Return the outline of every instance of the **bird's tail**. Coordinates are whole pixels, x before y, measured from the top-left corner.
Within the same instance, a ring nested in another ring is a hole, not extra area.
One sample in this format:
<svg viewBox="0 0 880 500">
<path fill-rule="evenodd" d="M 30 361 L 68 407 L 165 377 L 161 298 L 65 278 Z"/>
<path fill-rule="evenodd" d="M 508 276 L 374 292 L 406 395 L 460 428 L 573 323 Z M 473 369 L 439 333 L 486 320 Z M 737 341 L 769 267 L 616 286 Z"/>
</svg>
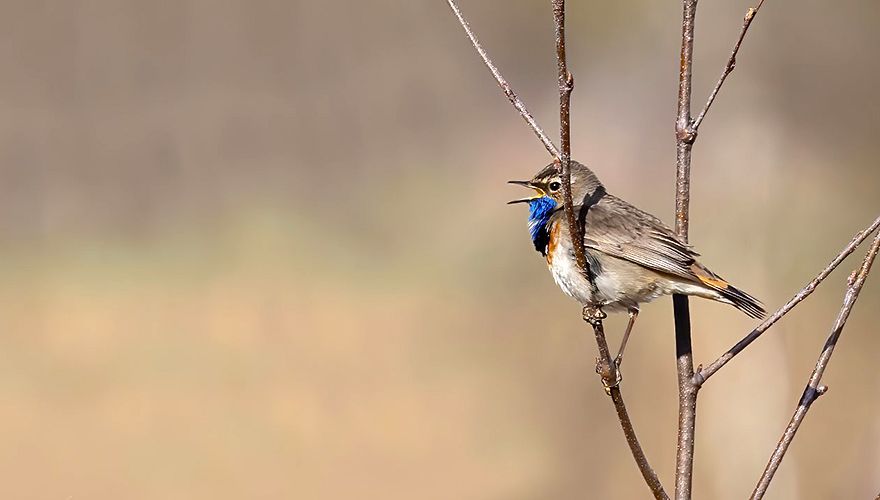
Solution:
<svg viewBox="0 0 880 500">
<path fill-rule="evenodd" d="M 749 316 L 756 319 L 763 319 L 766 313 L 761 302 L 747 293 L 733 286 L 728 284 L 726 288 L 718 288 L 716 289 L 721 295 L 725 299 L 738 309 L 742 311 Z"/>
<path fill-rule="evenodd" d="M 720 295 L 722 300 L 729 303 L 749 316 L 756 319 L 761 319 L 767 314 L 761 302 L 747 293 L 738 289 L 704 267 L 695 263 L 691 268 L 695 276 L 700 282 Z"/>
</svg>

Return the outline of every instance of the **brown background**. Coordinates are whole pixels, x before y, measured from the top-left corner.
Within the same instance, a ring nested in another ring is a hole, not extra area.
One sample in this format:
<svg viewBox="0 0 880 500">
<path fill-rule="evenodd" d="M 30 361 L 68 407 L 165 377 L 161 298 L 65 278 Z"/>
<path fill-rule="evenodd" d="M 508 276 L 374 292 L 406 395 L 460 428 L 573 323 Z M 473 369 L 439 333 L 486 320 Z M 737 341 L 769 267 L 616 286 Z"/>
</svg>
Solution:
<svg viewBox="0 0 880 500">
<path fill-rule="evenodd" d="M 575 304 L 559 293 L 527 237 L 524 208 L 503 205 L 521 192 L 503 182 L 529 176 L 550 159 L 497 89 L 442 1 L 9 1 L 0 5 L 0 499 L 507 499 L 638 498 L 647 494 L 593 370 L 595 346 Z M 691 239 L 711 267 L 776 309 L 878 213 L 880 3 L 773 0 L 766 3 L 745 43 L 737 69 L 705 123 L 695 150 Z M 675 2 L 569 2 L 569 50 L 575 78 L 573 140 L 575 157 L 593 166 L 610 190 L 671 223 L 674 162 L 673 129 L 681 6 Z M 844 264 L 819 291 L 707 385 L 699 404 L 695 488 L 697 498 L 742 499 L 751 489 L 797 400 L 842 298 L 842 284 L 860 256 Z M 869 498 L 880 490 L 880 378 L 877 371 L 880 282 L 870 280 L 856 308 L 825 378 L 831 390 L 814 407 L 771 489 L 771 499 Z M 462 0 L 462 7 L 498 64 L 549 131 L 557 130 L 552 26 L 548 2 Z M 667 488 L 671 488 L 675 449 L 676 396 L 670 300 L 645 306 L 626 363 L 624 390 L 643 443 Z M 748 2 L 704 1 L 698 15 L 694 94 L 702 104 L 738 32 Z M 708 363 L 755 324 L 726 305 L 693 301 L 696 360 Z M 613 316 L 606 325 L 615 343 L 625 319 Z"/>
</svg>

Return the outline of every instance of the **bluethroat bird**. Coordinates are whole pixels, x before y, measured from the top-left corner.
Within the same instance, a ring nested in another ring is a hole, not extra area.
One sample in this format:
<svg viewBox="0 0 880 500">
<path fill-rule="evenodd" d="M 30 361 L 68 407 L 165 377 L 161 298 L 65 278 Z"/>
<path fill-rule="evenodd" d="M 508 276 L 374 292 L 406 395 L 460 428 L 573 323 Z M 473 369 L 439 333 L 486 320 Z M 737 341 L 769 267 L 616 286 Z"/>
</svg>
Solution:
<svg viewBox="0 0 880 500">
<path fill-rule="evenodd" d="M 572 238 L 563 211 L 561 172 L 556 163 L 551 163 L 528 181 L 509 182 L 535 190 L 535 195 L 508 203 L 529 203 L 528 227 L 535 249 L 545 257 L 555 282 L 568 295 L 579 301 L 585 307 L 598 311 L 628 311 L 629 320 L 617 358 L 618 365 L 641 304 L 669 294 L 692 295 L 730 304 L 753 318 L 761 318 L 766 314 L 760 302 L 750 295 L 736 288 L 697 261 L 698 254 L 688 245 L 679 240 L 672 230 L 657 218 L 606 192 L 604 186 L 590 169 L 576 161 L 571 161 L 571 187 L 575 210 L 584 229 L 584 248 L 588 266 L 588 275 L 584 276 L 577 268 Z"/>
</svg>

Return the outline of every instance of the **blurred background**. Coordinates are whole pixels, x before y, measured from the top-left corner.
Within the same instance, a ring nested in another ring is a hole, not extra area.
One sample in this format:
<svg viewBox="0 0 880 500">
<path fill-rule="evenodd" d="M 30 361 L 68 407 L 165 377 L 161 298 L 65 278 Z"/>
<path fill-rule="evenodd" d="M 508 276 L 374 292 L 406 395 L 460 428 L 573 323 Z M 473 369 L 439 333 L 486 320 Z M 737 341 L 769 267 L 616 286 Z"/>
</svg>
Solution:
<svg viewBox="0 0 880 500">
<path fill-rule="evenodd" d="M 559 292 L 527 236 L 525 207 L 504 205 L 522 192 L 504 181 L 531 177 L 550 158 L 497 88 L 443 1 L 407 2 L 4 0 L 0 20 L 0 271 L 0 497 L 7 499 L 337 499 L 341 498 L 519 500 L 559 498 L 640 498 L 648 495 L 594 371 L 595 344 L 577 305 Z M 703 126 L 694 154 L 691 239 L 710 267 L 776 309 L 820 270 L 880 209 L 879 3 L 775 0 L 764 5 L 745 42 L 738 65 Z M 674 122 L 681 12 L 677 2 L 569 2 L 569 65 L 576 78 L 572 117 L 574 158 L 593 166 L 610 191 L 671 223 L 674 191 Z M 708 383 L 699 400 L 695 488 L 696 498 L 741 499 L 749 494 L 801 393 L 842 299 L 844 282 L 865 252 L 864 246 L 803 304 Z M 860 298 L 825 378 L 831 390 L 814 406 L 770 490 L 771 499 L 873 498 L 880 489 L 880 378 L 877 371 L 880 276 L 871 277 Z M 551 12 L 547 1 L 461 1 L 461 7 L 496 62 L 548 132 L 556 136 L 557 110 Z M 668 490 L 673 488 L 677 401 L 670 299 L 644 306 L 628 355 L 623 388 L 642 444 Z M 720 73 L 750 2 L 700 2 L 695 61 L 695 106 L 698 110 Z M 755 324 L 729 306 L 692 300 L 696 362 L 711 362 Z M 617 343 L 626 318 L 614 316 L 605 323 L 612 345 Z"/>
</svg>

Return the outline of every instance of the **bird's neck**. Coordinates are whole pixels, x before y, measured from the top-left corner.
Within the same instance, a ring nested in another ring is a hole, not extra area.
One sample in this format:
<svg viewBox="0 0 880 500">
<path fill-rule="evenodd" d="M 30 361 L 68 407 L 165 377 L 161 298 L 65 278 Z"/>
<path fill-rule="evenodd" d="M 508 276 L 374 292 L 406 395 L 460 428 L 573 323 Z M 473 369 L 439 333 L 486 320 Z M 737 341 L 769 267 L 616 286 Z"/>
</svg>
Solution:
<svg viewBox="0 0 880 500">
<path fill-rule="evenodd" d="M 536 250 L 545 255 L 546 249 L 549 238 L 549 234 L 547 228 L 547 224 L 557 204 L 552 198 L 546 197 L 542 197 L 530 201 L 529 204 L 530 209 L 529 214 L 528 224 L 531 237 Z"/>
</svg>

